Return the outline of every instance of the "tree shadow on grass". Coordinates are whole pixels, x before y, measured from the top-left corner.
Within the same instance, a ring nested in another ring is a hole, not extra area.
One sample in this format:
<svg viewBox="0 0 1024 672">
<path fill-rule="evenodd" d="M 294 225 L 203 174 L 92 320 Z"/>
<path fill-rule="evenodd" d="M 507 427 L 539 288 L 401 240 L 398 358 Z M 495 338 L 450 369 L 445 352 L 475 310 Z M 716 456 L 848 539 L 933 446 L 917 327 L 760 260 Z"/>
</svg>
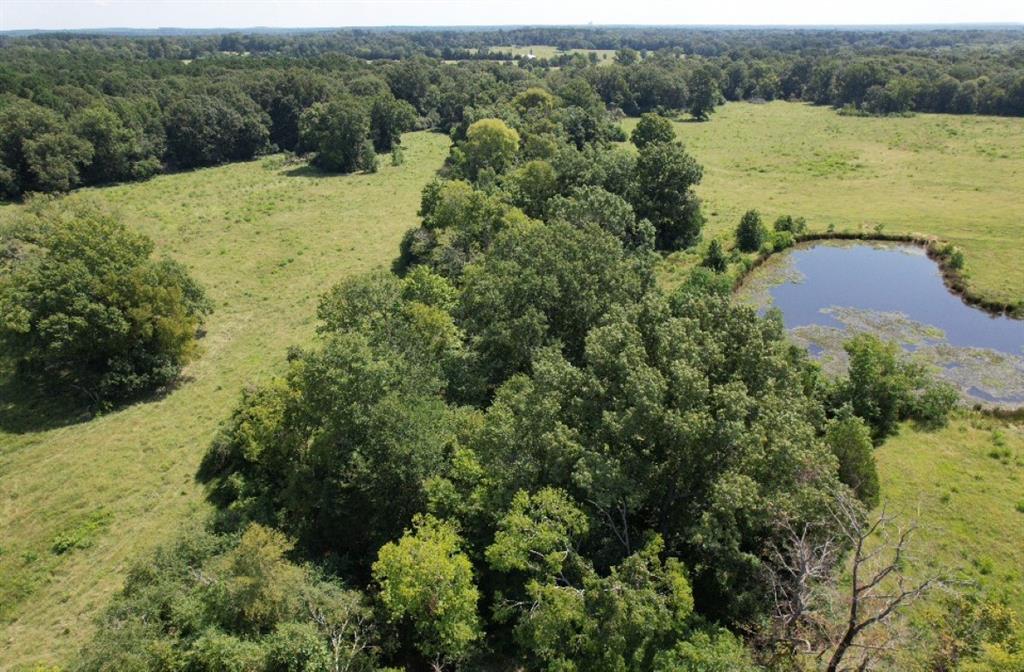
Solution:
<svg viewBox="0 0 1024 672">
<path fill-rule="evenodd" d="M 136 405 L 161 401 L 173 392 L 193 380 L 190 376 L 180 375 L 171 383 L 138 396 L 120 401 L 102 409 L 102 414 L 96 403 L 75 395 L 59 395 L 35 385 L 20 380 L 8 370 L 0 369 L 0 431 L 15 434 L 23 434 L 46 431 L 88 422 L 98 415 L 115 413 Z"/>
<path fill-rule="evenodd" d="M 0 371 L 0 431 L 15 434 L 22 434 L 50 430 L 85 422 L 93 418 L 94 412 L 90 405 L 79 399 L 52 396 L 37 387 L 19 380 L 8 371 Z"/>
</svg>

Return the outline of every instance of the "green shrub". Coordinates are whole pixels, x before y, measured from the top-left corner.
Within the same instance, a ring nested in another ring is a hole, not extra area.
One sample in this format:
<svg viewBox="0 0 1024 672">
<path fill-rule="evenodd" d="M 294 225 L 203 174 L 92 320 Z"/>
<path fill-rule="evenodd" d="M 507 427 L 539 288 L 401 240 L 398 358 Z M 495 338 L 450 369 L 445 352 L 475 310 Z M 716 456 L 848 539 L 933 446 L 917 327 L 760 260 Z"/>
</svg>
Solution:
<svg viewBox="0 0 1024 672">
<path fill-rule="evenodd" d="M 740 250 L 746 252 L 755 252 L 760 250 L 765 241 L 767 233 L 760 216 L 757 210 L 748 210 L 742 217 L 736 231 L 736 235 L 737 245 Z"/>
<path fill-rule="evenodd" d="M 807 229 L 806 220 L 802 217 L 795 218 L 790 215 L 781 215 L 775 222 L 773 226 L 775 232 L 789 232 L 795 235 L 803 234 Z"/>
</svg>

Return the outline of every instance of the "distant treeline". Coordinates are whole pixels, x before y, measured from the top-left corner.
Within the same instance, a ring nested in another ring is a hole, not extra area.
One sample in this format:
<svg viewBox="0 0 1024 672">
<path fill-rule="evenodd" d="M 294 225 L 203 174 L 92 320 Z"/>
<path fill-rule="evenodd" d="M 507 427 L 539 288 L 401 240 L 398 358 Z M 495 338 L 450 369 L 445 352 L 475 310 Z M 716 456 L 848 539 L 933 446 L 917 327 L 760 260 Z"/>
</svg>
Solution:
<svg viewBox="0 0 1024 672">
<path fill-rule="evenodd" d="M 471 110 L 504 102 L 531 87 L 543 87 L 579 109 L 595 112 L 593 102 L 629 114 L 690 109 L 698 99 L 700 117 L 718 100 L 802 100 L 864 114 L 900 114 L 916 111 L 1024 115 L 1024 30 L 836 30 L 625 28 L 527 28 L 511 30 L 350 30 L 296 34 L 269 33 L 143 37 L 66 33 L 0 38 L 0 197 L 19 198 L 23 193 L 62 191 L 81 185 L 141 179 L 166 169 L 183 169 L 251 158 L 266 151 L 316 151 L 300 138 L 300 117 L 315 104 L 341 98 L 362 109 L 377 151 L 387 150 L 396 134 L 415 127 L 451 131 Z M 513 56 L 511 45 L 553 45 L 563 51 L 550 58 Z M 570 53 L 570 49 L 616 50 L 613 63 L 601 62 L 594 53 Z"/>
</svg>

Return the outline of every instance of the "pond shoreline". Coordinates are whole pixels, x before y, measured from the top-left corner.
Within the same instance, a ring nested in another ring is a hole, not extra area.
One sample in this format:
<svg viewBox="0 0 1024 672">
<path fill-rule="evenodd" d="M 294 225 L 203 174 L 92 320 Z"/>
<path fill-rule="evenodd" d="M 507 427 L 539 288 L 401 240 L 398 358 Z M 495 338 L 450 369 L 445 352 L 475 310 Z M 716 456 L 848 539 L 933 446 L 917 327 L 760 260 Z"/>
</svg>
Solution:
<svg viewBox="0 0 1024 672">
<path fill-rule="evenodd" d="M 834 231 L 832 232 L 810 232 L 795 236 L 797 245 L 832 240 L 845 240 L 871 242 L 889 242 L 915 245 L 924 249 L 928 257 L 937 263 L 946 288 L 968 305 L 976 307 L 993 316 L 1005 316 L 1015 319 L 1024 319 L 1024 298 L 1015 303 L 1005 303 L 991 300 L 971 290 L 959 270 L 953 266 L 952 255 L 954 248 L 938 238 L 909 234 L 888 234 L 876 232 L 864 232 Z M 751 262 L 744 265 L 734 284 L 734 291 L 738 290 L 751 273 L 772 257 L 791 248 L 766 252 L 758 252 Z"/>
</svg>

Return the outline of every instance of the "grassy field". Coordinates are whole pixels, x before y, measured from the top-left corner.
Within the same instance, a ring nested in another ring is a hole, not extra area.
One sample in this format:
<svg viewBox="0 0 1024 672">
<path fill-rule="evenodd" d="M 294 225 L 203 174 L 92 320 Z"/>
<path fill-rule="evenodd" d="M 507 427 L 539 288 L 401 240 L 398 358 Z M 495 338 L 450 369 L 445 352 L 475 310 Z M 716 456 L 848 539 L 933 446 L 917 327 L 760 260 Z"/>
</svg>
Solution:
<svg viewBox="0 0 1024 672">
<path fill-rule="evenodd" d="M 936 432 L 919 432 L 908 426 L 876 450 L 884 506 L 904 525 L 913 522 L 918 525 L 904 570 L 914 578 L 941 577 L 951 581 L 953 590 L 967 592 L 977 589 L 991 599 L 1007 603 L 1020 617 L 1024 616 L 1024 425 L 1000 421 L 971 412 L 957 415 L 948 427 Z M 934 626 L 946 622 L 941 589 L 910 608 L 910 620 L 916 624 L 915 646 L 895 669 L 926 672 L 922 651 L 932 650 Z"/>
<path fill-rule="evenodd" d="M 744 210 L 758 208 L 769 224 L 780 214 L 803 215 L 813 230 L 824 230 L 831 224 L 838 230 L 882 227 L 885 232 L 915 232 L 945 238 L 964 248 L 970 286 L 987 297 L 1004 302 L 1020 300 L 1024 289 L 1024 119 L 923 114 L 905 118 L 845 117 L 828 108 L 776 101 L 769 104 L 730 103 L 718 109 L 707 123 L 677 122 L 677 134 L 706 171 L 698 192 L 704 200 L 710 235 L 730 237 Z M 680 268 L 687 266 L 685 255 L 676 256 Z M 631 118 L 624 123 L 628 132 L 636 123 Z"/>
<path fill-rule="evenodd" d="M 513 56 L 527 56 L 531 54 L 538 58 L 550 59 L 565 53 L 586 55 L 596 52 L 599 65 L 609 65 L 614 63 L 615 50 L 599 49 L 570 49 L 562 52 L 557 47 L 549 45 L 526 45 L 524 46 L 501 46 L 491 47 L 489 51 L 493 53 L 509 54 Z"/>
<path fill-rule="evenodd" d="M 0 611 L 0 670 L 65 661 L 91 632 L 91 619 L 120 585 L 126 568 L 142 553 L 172 533 L 185 518 L 206 506 L 194 479 L 197 463 L 246 382 L 265 378 L 282 367 L 288 345 L 306 342 L 312 333 L 319 294 L 343 276 L 391 264 L 403 232 L 416 224 L 421 187 L 441 165 L 449 144 L 445 135 L 421 133 L 405 136 L 405 165 L 393 168 L 385 159 L 379 174 L 323 177 L 301 166 L 285 165 L 281 157 L 155 178 L 145 183 L 78 192 L 69 198 L 96 199 L 121 212 L 129 223 L 153 238 L 159 251 L 186 263 L 217 305 L 203 340 L 204 355 L 186 370 L 183 385 L 164 397 L 89 420 L 10 398 L 11 385 L 0 390 Z M 15 205 L 0 209 L 0 220 L 15 214 Z"/>
</svg>

